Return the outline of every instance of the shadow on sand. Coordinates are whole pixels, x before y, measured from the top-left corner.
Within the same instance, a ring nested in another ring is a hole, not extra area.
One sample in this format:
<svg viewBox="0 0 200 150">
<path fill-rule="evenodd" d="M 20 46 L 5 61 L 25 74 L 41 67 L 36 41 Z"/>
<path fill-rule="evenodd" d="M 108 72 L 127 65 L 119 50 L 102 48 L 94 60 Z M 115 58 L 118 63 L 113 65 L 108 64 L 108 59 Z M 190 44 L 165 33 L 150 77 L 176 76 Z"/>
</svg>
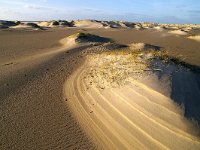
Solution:
<svg viewBox="0 0 200 150">
<path fill-rule="evenodd" d="M 198 125 L 200 125 L 200 67 L 187 64 L 183 62 L 178 62 L 177 60 L 173 60 L 173 59 L 168 63 L 166 64 L 162 62 L 163 61 L 156 59 L 158 60 L 153 60 L 152 64 L 152 68 L 155 69 L 160 69 L 160 70 L 157 74 L 159 79 L 160 79 L 164 76 L 168 76 L 171 82 L 171 95 L 170 95 L 173 100 L 184 108 L 184 116 L 189 119 L 197 121 Z"/>
</svg>

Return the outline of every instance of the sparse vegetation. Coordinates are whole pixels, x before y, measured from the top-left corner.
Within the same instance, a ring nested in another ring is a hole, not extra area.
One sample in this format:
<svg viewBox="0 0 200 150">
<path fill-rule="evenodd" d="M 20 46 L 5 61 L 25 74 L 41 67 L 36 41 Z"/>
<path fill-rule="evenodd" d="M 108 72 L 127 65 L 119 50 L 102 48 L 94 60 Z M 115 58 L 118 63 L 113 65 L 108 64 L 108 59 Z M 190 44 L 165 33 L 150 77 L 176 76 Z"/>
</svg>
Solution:
<svg viewBox="0 0 200 150">
<path fill-rule="evenodd" d="M 143 75 L 144 72 L 154 70 L 156 68 L 152 68 L 152 60 L 157 59 L 162 60 L 163 64 L 167 64 L 171 62 L 172 62 L 180 66 L 184 66 L 190 69 L 192 68 L 198 70 L 200 70 L 193 66 L 181 61 L 181 59 L 177 57 L 171 57 L 166 50 L 157 50 L 151 49 L 145 50 L 139 49 L 133 50 L 128 47 L 123 47 L 125 48 L 120 48 L 111 50 L 107 49 L 102 52 L 97 53 L 89 55 L 90 65 L 92 65 L 88 69 L 87 73 L 85 78 L 89 81 L 89 86 L 93 85 L 93 84 L 101 89 L 103 89 L 107 87 L 116 87 L 124 85 L 128 80 L 130 75 L 133 77 L 137 78 Z M 83 37 L 86 34 L 82 34 Z"/>
<path fill-rule="evenodd" d="M 101 37 L 96 35 L 94 35 L 87 33 L 79 32 L 74 34 L 68 37 L 71 38 L 75 38 L 75 41 L 79 43 L 84 42 L 103 42 L 101 43 L 106 42 L 111 42 L 112 40 L 108 38 Z"/>
<path fill-rule="evenodd" d="M 34 23 L 27 23 L 27 25 L 32 27 L 35 28 L 41 28 L 41 27 Z"/>
</svg>

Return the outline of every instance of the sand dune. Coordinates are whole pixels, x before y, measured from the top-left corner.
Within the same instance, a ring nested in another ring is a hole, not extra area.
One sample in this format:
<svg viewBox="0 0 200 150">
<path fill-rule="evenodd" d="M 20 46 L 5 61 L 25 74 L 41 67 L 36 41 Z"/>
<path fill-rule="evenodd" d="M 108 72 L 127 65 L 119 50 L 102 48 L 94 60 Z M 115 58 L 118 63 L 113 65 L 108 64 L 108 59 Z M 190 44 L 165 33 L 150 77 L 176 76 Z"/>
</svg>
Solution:
<svg viewBox="0 0 200 150">
<path fill-rule="evenodd" d="M 36 30 L 41 30 L 42 28 L 35 23 L 21 23 L 21 24 L 14 26 L 13 26 L 9 28 L 18 29 L 23 29 Z"/>
<path fill-rule="evenodd" d="M 51 28 L 56 27 L 70 27 L 89 28 L 132 28 L 137 30 L 146 29 L 152 29 L 152 28 L 160 31 L 165 30 L 169 30 L 173 31 L 171 33 L 182 35 L 186 33 L 183 32 L 191 32 L 194 30 L 199 30 L 200 28 L 200 26 L 197 24 L 167 24 L 147 23 L 142 22 L 138 23 L 134 22 L 118 21 L 108 21 L 88 20 L 76 20 L 72 21 L 62 20 L 53 20 L 51 21 L 47 21 L 35 22 L 38 26 Z M 16 26 L 20 24 L 25 24 L 18 21 L 8 21 L 0 20 L 0 27 L 1 29 Z"/>
<path fill-rule="evenodd" d="M 44 27 L 55 27 L 59 25 L 58 21 L 49 21 L 47 22 L 39 22 L 38 25 Z"/>
<path fill-rule="evenodd" d="M 74 21 L 74 25 L 75 27 L 88 28 L 133 28 L 139 30 L 143 28 L 142 25 L 143 24 L 137 23 L 137 24 L 129 22 L 119 21 L 105 21 L 89 20 L 77 20 L 79 21 Z"/>
<path fill-rule="evenodd" d="M 174 31 L 169 31 L 169 33 L 177 35 L 187 35 L 187 32 L 179 30 L 172 30 Z"/>
<path fill-rule="evenodd" d="M 83 127 L 98 145 L 102 145 L 104 149 L 200 149 L 200 141 L 196 134 L 195 126 L 183 116 L 183 110 L 169 98 L 156 90 L 145 84 L 142 79 L 146 76 L 143 71 L 147 69 L 146 65 L 141 60 L 136 57 L 123 52 L 111 52 L 100 54 L 93 54 L 87 58 L 86 62 L 74 73 L 66 80 L 64 91 L 66 98 L 68 99 L 67 103 L 71 106 L 72 111 L 75 113 L 78 120 Z M 153 80 L 149 77 L 149 82 L 154 85 L 160 85 Z"/>
<path fill-rule="evenodd" d="M 82 20 L 78 21 L 74 21 L 74 26 L 78 27 L 89 28 L 103 28 L 104 27 L 103 24 L 95 21 L 85 20 Z"/>
<path fill-rule="evenodd" d="M 56 21 L 53 21 L 39 22 L 36 24 L 42 27 L 71 27 L 72 26 L 71 22 L 69 22 L 65 20 L 60 20 Z"/>
<path fill-rule="evenodd" d="M 200 42 L 200 35 L 195 35 L 197 36 L 190 36 L 187 38 Z"/>
<path fill-rule="evenodd" d="M 39 22 L 37 23 L 39 26 L 46 27 L 50 26 L 50 22 Z"/>
<path fill-rule="evenodd" d="M 160 31 L 162 31 L 164 30 L 164 28 L 157 26 L 153 28 Z"/>
</svg>

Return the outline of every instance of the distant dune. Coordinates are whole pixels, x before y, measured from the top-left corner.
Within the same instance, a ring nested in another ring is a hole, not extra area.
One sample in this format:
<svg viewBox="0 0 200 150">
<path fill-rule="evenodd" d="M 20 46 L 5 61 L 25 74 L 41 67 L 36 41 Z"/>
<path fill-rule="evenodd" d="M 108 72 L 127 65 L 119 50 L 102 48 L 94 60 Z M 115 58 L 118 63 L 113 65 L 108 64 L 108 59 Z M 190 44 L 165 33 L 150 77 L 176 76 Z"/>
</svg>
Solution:
<svg viewBox="0 0 200 150">
<path fill-rule="evenodd" d="M 187 35 L 188 33 L 184 31 L 179 30 L 175 30 L 173 31 L 169 31 L 169 33 L 177 35 Z"/>
<path fill-rule="evenodd" d="M 10 27 L 10 28 L 17 29 L 25 29 L 34 30 L 38 30 L 42 29 L 40 26 L 34 23 L 21 23 L 15 26 Z"/>
<path fill-rule="evenodd" d="M 88 20 L 84 20 L 80 21 L 76 21 L 74 22 L 74 26 L 78 27 L 89 28 L 100 28 L 104 27 L 102 23 L 93 21 L 88 21 L 90 20 L 86 21 Z"/>
<path fill-rule="evenodd" d="M 195 40 L 199 42 L 200 42 L 200 35 L 195 35 L 197 36 L 190 36 L 187 38 L 194 40 Z"/>
<path fill-rule="evenodd" d="M 139 30 L 144 29 L 151 29 L 153 28 L 159 30 L 165 30 L 163 29 L 170 30 L 172 34 L 173 33 L 181 35 L 183 34 L 183 32 L 187 32 L 191 31 L 194 29 L 200 29 L 200 25 L 188 24 L 166 24 L 148 23 L 138 23 L 122 21 L 107 21 L 89 20 L 77 20 L 73 21 L 61 20 L 53 20 L 51 21 L 34 22 L 39 26 L 44 27 L 70 27 L 89 28 L 131 28 Z M 14 26 L 21 25 L 19 24 L 23 25 L 25 24 L 18 21 L 5 21 L 1 20 L 0 23 L 0 27 L 3 28 L 8 28 Z M 182 32 L 179 31 L 184 31 Z"/>
</svg>

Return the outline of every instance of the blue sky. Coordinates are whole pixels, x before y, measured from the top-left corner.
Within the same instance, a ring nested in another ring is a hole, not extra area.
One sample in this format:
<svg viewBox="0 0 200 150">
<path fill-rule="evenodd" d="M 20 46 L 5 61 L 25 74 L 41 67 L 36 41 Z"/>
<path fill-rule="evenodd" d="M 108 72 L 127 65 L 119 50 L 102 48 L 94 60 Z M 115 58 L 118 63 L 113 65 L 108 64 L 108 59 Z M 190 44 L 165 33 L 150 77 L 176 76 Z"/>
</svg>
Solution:
<svg viewBox="0 0 200 150">
<path fill-rule="evenodd" d="M 86 19 L 109 20 L 119 20 L 136 22 L 140 21 L 147 22 L 174 23 L 200 23 L 200 0 L 97 0 L 36 0 L 0 0 L 0 20 L 49 20 L 64 19 L 68 20 L 79 19 Z"/>
</svg>

